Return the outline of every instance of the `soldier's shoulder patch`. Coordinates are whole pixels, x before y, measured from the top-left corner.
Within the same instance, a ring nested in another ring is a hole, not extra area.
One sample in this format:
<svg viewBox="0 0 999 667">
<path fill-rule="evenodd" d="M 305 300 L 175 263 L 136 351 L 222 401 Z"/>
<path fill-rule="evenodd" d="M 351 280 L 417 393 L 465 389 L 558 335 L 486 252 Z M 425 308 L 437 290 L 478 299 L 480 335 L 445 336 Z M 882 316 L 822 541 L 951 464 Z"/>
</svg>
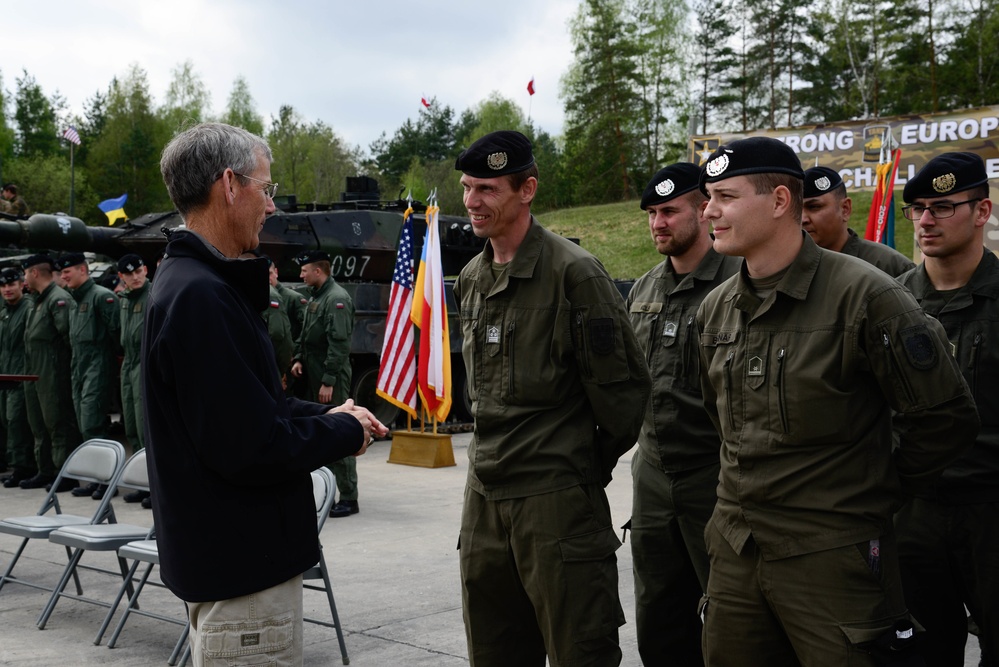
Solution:
<svg viewBox="0 0 999 667">
<path fill-rule="evenodd" d="M 926 325 L 918 325 L 901 330 L 900 334 L 905 352 L 910 365 L 919 370 L 928 370 L 934 368 L 938 363 L 936 347 Z"/>
<path fill-rule="evenodd" d="M 65 307 L 66 305 L 66 301 L 64 300 L 56 300 L 54 304 L 58 307 Z"/>
<path fill-rule="evenodd" d="M 280 307 L 280 303 L 277 301 L 270 301 L 270 307 L 273 308 L 278 308 Z"/>
<path fill-rule="evenodd" d="M 306 305 L 308 302 L 308 300 L 304 297 L 300 297 L 300 302 L 302 305 Z"/>
<path fill-rule="evenodd" d="M 603 355 L 609 354 L 613 351 L 615 338 L 614 331 L 614 320 L 611 318 L 596 318 L 589 321 L 590 337 L 592 349 L 595 353 Z"/>
<path fill-rule="evenodd" d="M 337 302 L 336 304 L 336 308 L 339 309 L 343 309 L 345 308 L 345 304 L 342 302 Z"/>
<path fill-rule="evenodd" d="M 115 298 L 113 296 L 109 296 L 105 298 L 106 302 L 106 303 L 111 304 L 115 302 Z"/>
</svg>

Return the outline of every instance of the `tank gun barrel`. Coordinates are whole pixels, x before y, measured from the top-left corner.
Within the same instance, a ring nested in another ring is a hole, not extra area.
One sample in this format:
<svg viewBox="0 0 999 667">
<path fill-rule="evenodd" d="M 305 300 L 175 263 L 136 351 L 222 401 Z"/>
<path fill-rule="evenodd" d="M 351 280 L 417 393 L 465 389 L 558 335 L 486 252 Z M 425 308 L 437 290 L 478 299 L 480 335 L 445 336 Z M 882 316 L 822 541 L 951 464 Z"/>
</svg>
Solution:
<svg viewBox="0 0 999 667">
<path fill-rule="evenodd" d="M 117 256 L 126 252 L 118 240 L 124 230 L 104 227 L 89 227 L 80 219 L 62 214 L 36 214 L 25 220 L 0 220 L 0 244 L 35 249 L 48 249 L 64 251 L 92 251 Z"/>
</svg>

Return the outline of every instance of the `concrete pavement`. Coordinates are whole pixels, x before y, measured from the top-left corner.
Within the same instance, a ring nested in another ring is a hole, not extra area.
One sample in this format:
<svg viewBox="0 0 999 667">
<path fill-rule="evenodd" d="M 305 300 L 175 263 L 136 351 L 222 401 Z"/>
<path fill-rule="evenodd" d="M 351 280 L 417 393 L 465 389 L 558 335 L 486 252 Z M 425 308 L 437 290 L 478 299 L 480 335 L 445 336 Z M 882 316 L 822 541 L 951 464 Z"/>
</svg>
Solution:
<svg viewBox="0 0 999 667">
<path fill-rule="evenodd" d="M 331 571 L 338 610 L 344 627 L 350 664 L 359 667 L 413 666 L 450 667 L 468 664 L 462 620 L 456 546 L 470 434 L 452 435 L 457 467 L 428 469 L 387 463 L 390 441 L 376 442 L 358 462 L 360 514 L 327 521 L 322 534 L 324 553 Z M 48 592 L 8 583 L 0 593 L 0 664 L 33 667 L 115 665 L 126 667 L 165 664 L 182 628 L 133 614 L 114 650 L 92 642 L 107 609 L 62 598 L 43 632 L 36 629 L 36 620 L 48 598 Z M 44 543 L 30 544 L 14 573 L 54 586 L 67 558 L 61 546 Z M 628 623 L 620 630 L 625 667 L 640 666 L 634 627 L 634 596 L 629 543 L 618 551 L 621 597 Z M 341 665 L 334 629 L 305 623 L 305 664 L 309 666 Z M 608 490 L 615 526 L 624 525 L 631 511 L 631 451 L 621 459 Z M 43 497 L 43 492 L 0 488 L 0 517 L 35 514 Z M 139 600 L 143 608 L 183 617 L 183 605 L 167 591 L 147 586 Z M 85 594 L 111 601 L 121 580 L 86 571 L 81 575 Z M 151 526 L 151 512 L 123 502 L 115 498 L 118 521 Z M 330 620 L 324 594 L 305 590 L 305 616 Z M 96 506 L 95 500 L 59 495 L 65 512 L 90 515 Z M 8 535 L 0 535 L 0 568 L 5 568 L 20 541 Z M 115 559 L 108 553 L 85 555 L 84 562 L 115 568 Z M 973 641 L 965 665 L 978 665 L 977 642 Z"/>
</svg>

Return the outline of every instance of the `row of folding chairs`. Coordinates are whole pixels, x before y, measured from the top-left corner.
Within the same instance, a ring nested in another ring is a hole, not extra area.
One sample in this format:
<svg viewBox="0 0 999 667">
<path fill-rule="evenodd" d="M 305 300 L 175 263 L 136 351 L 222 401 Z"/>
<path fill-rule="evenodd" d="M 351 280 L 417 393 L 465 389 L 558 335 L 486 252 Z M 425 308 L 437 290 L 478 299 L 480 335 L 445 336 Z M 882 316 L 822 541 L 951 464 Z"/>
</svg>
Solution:
<svg viewBox="0 0 999 667">
<path fill-rule="evenodd" d="M 139 596 L 146 585 L 163 586 L 150 578 L 153 568 L 160 563 L 154 528 L 118 523 L 112 500 L 119 489 L 150 491 L 144 450 L 140 450 L 127 459 L 121 443 L 93 438 L 74 450 L 63 466 L 36 515 L 0 519 L 0 532 L 20 537 L 21 542 L 0 578 L 0 592 L 9 582 L 52 592 L 37 621 L 38 629 L 44 629 L 60 599 L 67 598 L 108 608 L 93 644 L 100 644 L 123 600 L 128 601 L 108 642 L 109 649 L 115 646 L 129 617 L 136 614 L 183 626 L 183 630 L 168 661 L 170 665 L 187 663 L 190 648 L 187 642 L 190 629 L 186 616 L 173 617 L 139 608 Z M 16 565 L 31 541 L 42 539 L 64 546 L 68 561 L 57 584 L 53 587 L 13 575 Z M 63 513 L 56 490 L 63 479 L 74 479 L 84 483 L 97 483 L 108 487 L 94 514 L 89 517 Z M 310 618 L 305 621 L 336 629 L 343 664 L 348 665 L 349 661 L 326 562 L 321 550 L 319 563 L 304 574 L 305 588 L 325 592 L 333 622 Z M 322 530 L 335 496 L 335 478 L 328 468 L 320 468 L 312 473 L 318 531 Z M 85 596 L 78 574 L 81 569 L 119 577 L 122 582 L 112 602 Z M 118 567 L 117 571 L 81 563 L 86 552 L 114 552 Z M 66 590 L 71 579 L 75 585 L 75 594 Z M 143 572 L 136 582 L 136 573 L 144 564 Z M 322 585 L 309 583 L 321 579 Z"/>
</svg>

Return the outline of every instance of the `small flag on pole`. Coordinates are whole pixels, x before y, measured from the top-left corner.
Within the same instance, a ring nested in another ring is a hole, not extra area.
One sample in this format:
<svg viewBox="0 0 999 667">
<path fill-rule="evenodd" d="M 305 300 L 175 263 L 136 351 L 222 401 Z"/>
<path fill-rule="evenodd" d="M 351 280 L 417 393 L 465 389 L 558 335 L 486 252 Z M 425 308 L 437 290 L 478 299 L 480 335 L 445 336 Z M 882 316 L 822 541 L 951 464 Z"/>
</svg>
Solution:
<svg viewBox="0 0 999 667">
<path fill-rule="evenodd" d="M 424 95 L 422 98 L 421 96 L 421 102 L 424 107 L 429 108 L 431 107 L 430 103 L 426 98 Z"/>
<path fill-rule="evenodd" d="M 426 211 L 427 233 L 417 276 L 411 318 L 414 324 L 420 328 L 420 357 L 418 363 L 418 390 L 427 412 L 442 422 L 446 420 L 452 403 L 451 392 L 451 359 L 447 309 L 445 300 L 439 231 L 439 207 L 432 205 Z"/>
<path fill-rule="evenodd" d="M 119 218 L 129 219 L 123 209 L 128 197 L 127 193 L 117 198 L 103 201 L 97 205 L 107 216 L 109 220 L 109 226 L 113 226 Z"/>
<path fill-rule="evenodd" d="M 535 80 L 533 76 L 532 77 L 527 85 L 527 90 L 530 96 L 533 96 L 535 93 L 535 89 L 534 84 Z"/>
<path fill-rule="evenodd" d="M 74 127 L 71 126 L 64 130 L 62 135 L 65 139 L 72 143 L 76 145 L 81 145 L 81 140 L 80 136 L 77 131 Z"/>
<path fill-rule="evenodd" d="M 890 143 L 886 149 L 882 149 L 882 158 L 875 170 L 876 186 L 865 232 L 865 239 L 885 244 L 894 248 L 894 205 L 893 190 L 901 155 L 901 148 L 891 150 Z"/>
<path fill-rule="evenodd" d="M 413 299 L 412 206 L 404 214 L 404 219 L 392 281 L 379 372 L 376 385 L 376 393 L 390 403 L 407 412 L 413 417 L 417 418 L 417 390 L 415 349 L 413 325 L 410 319 Z"/>
</svg>

